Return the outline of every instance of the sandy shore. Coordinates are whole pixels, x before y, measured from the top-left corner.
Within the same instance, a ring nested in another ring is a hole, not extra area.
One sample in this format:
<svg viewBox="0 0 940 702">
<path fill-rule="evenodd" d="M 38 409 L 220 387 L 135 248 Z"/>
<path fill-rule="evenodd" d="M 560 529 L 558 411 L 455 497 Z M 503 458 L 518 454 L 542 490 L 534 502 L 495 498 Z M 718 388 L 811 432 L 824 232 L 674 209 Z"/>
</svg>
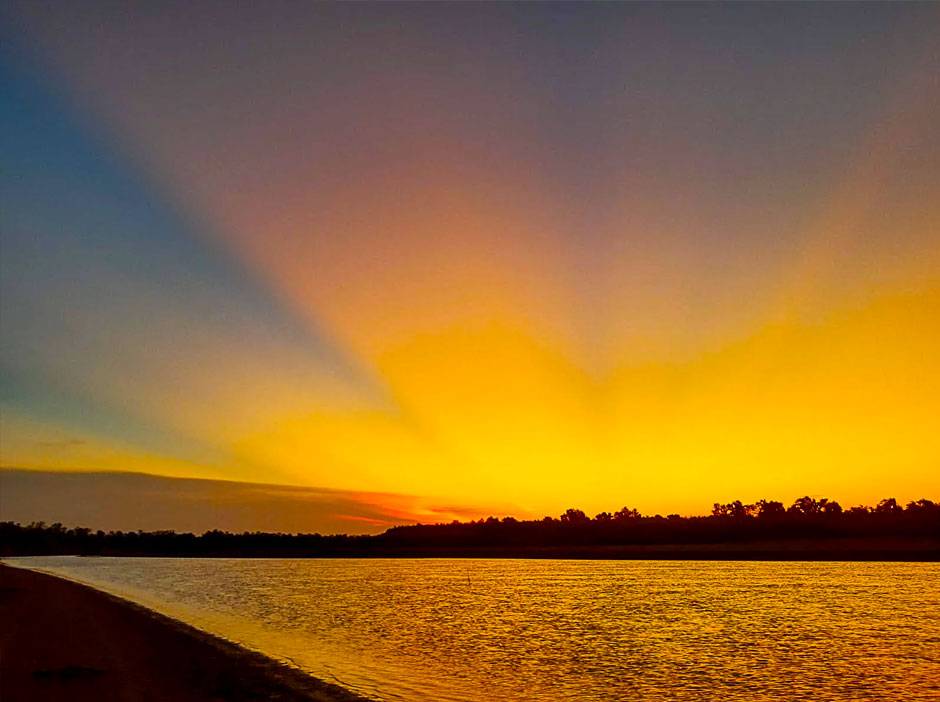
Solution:
<svg viewBox="0 0 940 702">
<path fill-rule="evenodd" d="M 41 573 L 0 565 L 0 698 L 4 702 L 61 701 L 130 702 L 172 701 L 185 702 L 259 700 L 341 702 L 363 700 L 339 687 L 315 679 L 289 667 L 141 607 L 77 583 Z"/>
</svg>

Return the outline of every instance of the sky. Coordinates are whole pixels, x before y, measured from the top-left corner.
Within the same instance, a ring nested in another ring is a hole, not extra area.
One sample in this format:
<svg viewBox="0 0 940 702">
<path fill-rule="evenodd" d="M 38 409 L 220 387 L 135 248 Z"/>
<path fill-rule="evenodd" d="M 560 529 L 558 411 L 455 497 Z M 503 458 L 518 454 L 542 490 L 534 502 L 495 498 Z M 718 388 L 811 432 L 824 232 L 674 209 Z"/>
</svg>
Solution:
<svg viewBox="0 0 940 702">
<path fill-rule="evenodd" d="M 309 530 L 374 531 L 405 520 L 439 521 L 491 514 L 528 516 L 637 507 L 642 513 L 706 514 L 713 502 L 825 496 L 850 504 L 940 496 L 940 9 L 931 3 L 711 4 L 378 4 L 59 2 L 9 0 L 0 17 L 0 467 L 45 472 L 34 480 L 8 469 L 5 480 L 31 485 L 32 497 L 0 498 L 0 513 L 51 517 L 79 491 L 102 521 L 119 523 L 116 504 L 138 499 L 140 519 L 172 529 L 187 520 L 145 499 L 149 489 L 129 477 L 119 498 L 103 472 L 222 483 L 240 505 L 261 485 L 295 486 L 310 498 Z M 265 508 L 264 528 L 300 530 L 292 503 Z M 178 500 L 217 516 L 204 491 L 180 488 Z M 343 494 L 339 508 L 321 494 Z"/>
</svg>

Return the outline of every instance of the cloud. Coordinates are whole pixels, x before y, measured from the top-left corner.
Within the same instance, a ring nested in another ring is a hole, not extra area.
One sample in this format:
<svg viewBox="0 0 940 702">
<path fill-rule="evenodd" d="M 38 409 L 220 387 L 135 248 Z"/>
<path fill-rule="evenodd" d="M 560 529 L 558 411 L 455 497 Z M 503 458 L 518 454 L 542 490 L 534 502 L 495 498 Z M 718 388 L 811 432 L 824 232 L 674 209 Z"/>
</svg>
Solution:
<svg viewBox="0 0 940 702">
<path fill-rule="evenodd" d="M 139 473 L 37 471 L 7 468 L 0 471 L 0 520 L 27 523 L 33 521 L 60 522 L 68 526 L 86 526 L 96 529 L 145 530 L 170 529 L 199 533 L 206 530 L 344 533 L 378 533 L 392 526 L 420 521 L 448 521 L 459 513 L 457 508 L 439 509 L 425 506 L 426 498 L 413 496 L 212 480 L 171 478 Z M 484 510 L 460 507 L 460 515 L 482 515 Z"/>
</svg>

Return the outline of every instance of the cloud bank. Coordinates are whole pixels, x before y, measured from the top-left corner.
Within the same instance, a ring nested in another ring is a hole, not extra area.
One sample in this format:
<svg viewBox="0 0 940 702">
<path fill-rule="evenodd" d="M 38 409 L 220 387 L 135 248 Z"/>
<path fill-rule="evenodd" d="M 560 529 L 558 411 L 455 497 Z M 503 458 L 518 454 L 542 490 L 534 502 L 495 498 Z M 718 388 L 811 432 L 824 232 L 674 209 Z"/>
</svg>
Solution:
<svg viewBox="0 0 940 702">
<path fill-rule="evenodd" d="M 169 529 L 199 533 L 208 530 L 343 533 L 355 534 L 380 532 L 392 526 L 419 521 L 430 522 L 477 516 L 474 510 L 458 515 L 446 507 L 437 507 L 426 499 L 412 496 L 212 480 L 171 478 L 140 473 L 38 471 L 7 468 L 0 470 L 0 520 L 24 523 L 39 521 L 108 530 L 146 530 Z"/>
</svg>

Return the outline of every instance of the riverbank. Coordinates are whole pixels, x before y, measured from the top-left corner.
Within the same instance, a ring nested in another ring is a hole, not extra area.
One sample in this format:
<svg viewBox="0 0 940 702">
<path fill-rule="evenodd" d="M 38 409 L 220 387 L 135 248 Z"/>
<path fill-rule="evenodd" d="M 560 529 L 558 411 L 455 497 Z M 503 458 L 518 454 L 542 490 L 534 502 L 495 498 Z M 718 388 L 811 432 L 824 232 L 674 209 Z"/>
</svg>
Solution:
<svg viewBox="0 0 940 702">
<path fill-rule="evenodd" d="M 735 561 L 823 561 L 864 562 L 940 562 L 940 538 L 805 538 L 798 539 L 755 540 L 714 543 L 663 543 L 616 545 L 493 545 L 465 546 L 444 544 L 440 545 L 363 547 L 355 544 L 346 544 L 341 548 L 323 550 L 288 547 L 256 548 L 207 548 L 180 550 L 134 545 L 123 548 L 103 548 L 91 551 L 72 549 L 15 549 L 0 550 L 2 557 L 70 555 L 121 557 L 269 558 L 436 559 L 444 558 L 487 559 L 618 560 Z"/>
<path fill-rule="evenodd" d="M 940 539 L 905 539 L 850 538 L 846 539 L 789 539 L 716 543 L 641 544 L 596 546 L 511 546 L 390 548 L 378 557 L 409 558 L 490 558 L 582 560 L 659 560 L 682 561 L 778 561 L 785 562 L 814 561 L 869 562 L 940 562 Z"/>
<path fill-rule="evenodd" d="M 111 700 L 115 702 L 241 702 L 267 700 L 286 702 L 361 702 L 365 699 L 263 656 L 122 599 L 58 577 L 0 564 L 0 698 L 5 702 L 25 702 L 33 700 L 76 702 Z"/>
</svg>

